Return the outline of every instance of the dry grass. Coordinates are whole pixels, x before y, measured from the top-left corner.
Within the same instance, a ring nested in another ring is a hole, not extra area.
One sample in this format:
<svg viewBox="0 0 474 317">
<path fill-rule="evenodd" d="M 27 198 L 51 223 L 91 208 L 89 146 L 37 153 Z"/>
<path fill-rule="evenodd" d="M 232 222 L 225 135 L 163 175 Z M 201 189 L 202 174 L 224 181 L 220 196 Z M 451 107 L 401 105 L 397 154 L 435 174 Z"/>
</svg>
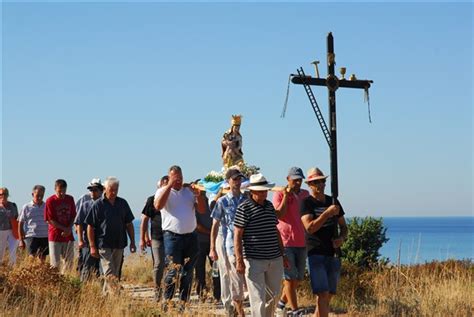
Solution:
<svg viewBox="0 0 474 317">
<path fill-rule="evenodd" d="M 380 267 L 371 271 L 366 271 L 345 265 L 339 286 L 339 293 L 333 300 L 333 311 L 344 312 L 351 316 L 472 316 L 474 288 L 472 277 L 474 270 L 473 262 L 447 261 L 414 266 L 390 267 Z M 150 301 L 134 300 L 124 294 L 116 295 L 102 296 L 100 282 L 96 281 L 82 284 L 78 280 L 74 271 L 64 276 L 47 265 L 31 260 L 20 260 L 17 266 L 10 268 L 4 265 L 0 266 L 0 316 L 62 316 L 66 315 L 87 316 L 159 316 L 160 312 L 157 304 Z M 152 286 L 151 258 L 133 255 L 126 258 L 123 270 L 123 278 L 125 283 Z M 311 294 L 307 278 L 298 291 L 300 304 L 307 306 L 314 305 L 315 299 Z M 199 304 L 193 310 L 193 316 L 209 316 L 210 312 Z M 175 315 L 172 310 L 162 316 Z"/>
<path fill-rule="evenodd" d="M 447 261 L 445 262 L 433 262 L 421 265 L 396 267 L 384 266 L 370 271 L 347 265 L 344 265 L 338 289 L 338 293 L 332 301 L 332 310 L 336 312 L 345 312 L 352 316 L 472 316 L 474 308 L 473 304 L 474 286 L 471 275 L 474 271 L 474 266 L 471 261 Z M 300 292 L 301 304 L 315 304 L 315 299 L 311 296 L 309 283 L 305 282 L 301 288 Z"/>
<path fill-rule="evenodd" d="M 103 296 L 100 281 L 93 281 L 82 285 L 74 273 L 60 275 L 56 269 L 50 268 L 48 264 L 43 264 L 33 259 L 25 259 L 12 268 L 2 265 L 0 267 L 0 316 L 68 316 L 72 315 L 81 316 L 159 316 L 156 305 L 146 302 L 137 302 L 124 295 L 115 295 Z"/>
<path fill-rule="evenodd" d="M 450 261 L 446 262 L 434 262 L 423 265 L 386 268 L 375 276 L 372 283 L 376 301 L 373 315 L 409 316 L 473 316 L 473 291 L 472 274 L 474 270 L 471 262 Z"/>
<path fill-rule="evenodd" d="M 123 269 L 122 268 L 123 276 L 123 280 L 126 282 L 136 284 L 151 286 L 153 285 L 153 275 L 152 271 L 153 263 L 150 255 L 143 255 L 136 253 L 127 256 L 124 262 Z"/>
</svg>

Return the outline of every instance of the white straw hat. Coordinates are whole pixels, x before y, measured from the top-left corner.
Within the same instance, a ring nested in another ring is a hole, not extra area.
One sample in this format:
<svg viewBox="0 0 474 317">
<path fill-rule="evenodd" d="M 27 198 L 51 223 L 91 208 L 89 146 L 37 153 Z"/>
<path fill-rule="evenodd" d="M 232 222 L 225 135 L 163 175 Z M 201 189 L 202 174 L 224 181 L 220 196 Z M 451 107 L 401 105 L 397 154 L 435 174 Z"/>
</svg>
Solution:
<svg viewBox="0 0 474 317">
<path fill-rule="evenodd" d="M 250 181 L 249 185 L 247 189 L 256 191 L 260 191 L 269 190 L 275 186 L 275 183 L 269 183 L 265 177 L 260 173 L 259 173 L 250 176 Z"/>
</svg>

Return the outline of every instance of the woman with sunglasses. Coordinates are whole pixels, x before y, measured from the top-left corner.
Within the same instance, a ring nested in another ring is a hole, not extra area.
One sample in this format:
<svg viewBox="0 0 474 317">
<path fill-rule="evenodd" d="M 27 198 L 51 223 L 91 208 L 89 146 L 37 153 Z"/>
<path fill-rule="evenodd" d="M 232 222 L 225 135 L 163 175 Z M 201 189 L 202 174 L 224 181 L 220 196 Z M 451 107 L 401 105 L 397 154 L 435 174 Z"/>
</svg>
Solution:
<svg viewBox="0 0 474 317">
<path fill-rule="evenodd" d="M 347 234 L 347 226 L 344 217 L 344 212 L 339 202 L 333 204 L 331 196 L 325 195 L 324 191 L 327 177 L 317 168 L 311 168 L 307 174 L 308 176 L 306 182 L 310 189 L 310 196 L 304 199 L 301 208 L 301 218 L 304 226 L 307 232 L 306 239 L 311 286 L 313 294 L 317 295 L 317 309 L 314 316 L 321 317 L 327 317 L 329 314 L 329 304 L 332 296 L 336 294 L 336 290 L 341 268 L 341 263 L 336 251 L 342 244 Z M 336 237 L 335 232 L 340 232 Z M 337 225 L 338 230 L 335 229 Z"/>
</svg>

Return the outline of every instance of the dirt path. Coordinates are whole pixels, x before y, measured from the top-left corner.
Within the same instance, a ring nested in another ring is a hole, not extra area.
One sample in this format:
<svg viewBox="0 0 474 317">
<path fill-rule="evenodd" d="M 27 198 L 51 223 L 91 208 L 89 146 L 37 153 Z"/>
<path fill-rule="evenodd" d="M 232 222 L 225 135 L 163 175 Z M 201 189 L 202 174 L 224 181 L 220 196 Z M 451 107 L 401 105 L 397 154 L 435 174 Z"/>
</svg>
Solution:
<svg viewBox="0 0 474 317">
<path fill-rule="evenodd" d="M 181 315 L 188 316 L 226 316 L 226 313 L 221 303 L 217 304 L 209 300 L 204 302 L 200 301 L 197 295 L 193 294 L 188 302 L 184 315 L 177 310 L 171 310 L 167 313 L 163 313 L 163 316 Z M 134 299 L 141 301 L 146 300 L 154 303 L 154 289 L 151 287 L 140 285 L 124 284 L 123 287 L 126 293 Z M 305 316 L 312 316 L 314 311 L 314 307 L 307 307 Z M 246 316 L 250 316 L 250 308 L 247 299 L 245 310 Z M 349 316 L 346 314 L 332 314 L 331 312 L 330 317 L 344 317 Z M 276 316 L 283 316 L 282 312 L 277 312 Z M 177 300 L 172 303 L 177 307 Z"/>
</svg>

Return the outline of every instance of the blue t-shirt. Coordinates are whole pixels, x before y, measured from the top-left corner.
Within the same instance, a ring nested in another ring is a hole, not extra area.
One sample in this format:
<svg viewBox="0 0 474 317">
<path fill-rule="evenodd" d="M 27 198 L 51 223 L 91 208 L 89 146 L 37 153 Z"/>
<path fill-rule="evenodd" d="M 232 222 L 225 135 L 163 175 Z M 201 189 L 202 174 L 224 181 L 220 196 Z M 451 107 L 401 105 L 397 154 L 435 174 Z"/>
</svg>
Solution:
<svg viewBox="0 0 474 317">
<path fill-rule="evenodd" d="M 93 226 L 95 231 L 95 237 L 98 248 L 124 249 L 127 245 L 127 233 L 126 226 L 134 220 L 133 214 L 126 200 L 119 197 L 116 198 L 113 206 L 105 196 L 94 202 L 90 211 L 86 217 L 85 222 L 89 225 Z"/>
<path fill-rule="evenodd" d="M 211 217 L 217 220 L 219 220 L 222 228 L 222 233 L 225 239 L 225 243 L 226 251 L 228 256 L 234 256 L 234 220 L 237 208 L 241 202 L 242 202 L 247 198 L 242 194 L 238 197 L 233 196 L 232 192 L 230 192 L 225 195 L 217 200 L 216 204 L 211 214 Z"/>
<path fill-rule="evenodd" d="M 88 246 L 87 228 L 87 224 L 85 221 L 88 214 L 92 207 L 94 202 L 95 202 L 90 195 L 91 194 L 85 194 L 78 199 L 76 203 L 76 213 L 77 211 L 76 217 L 74 220 L 74 224 L 77 225 L 82 224 L 83 226 L 83 240 Z"/>
</svg>

